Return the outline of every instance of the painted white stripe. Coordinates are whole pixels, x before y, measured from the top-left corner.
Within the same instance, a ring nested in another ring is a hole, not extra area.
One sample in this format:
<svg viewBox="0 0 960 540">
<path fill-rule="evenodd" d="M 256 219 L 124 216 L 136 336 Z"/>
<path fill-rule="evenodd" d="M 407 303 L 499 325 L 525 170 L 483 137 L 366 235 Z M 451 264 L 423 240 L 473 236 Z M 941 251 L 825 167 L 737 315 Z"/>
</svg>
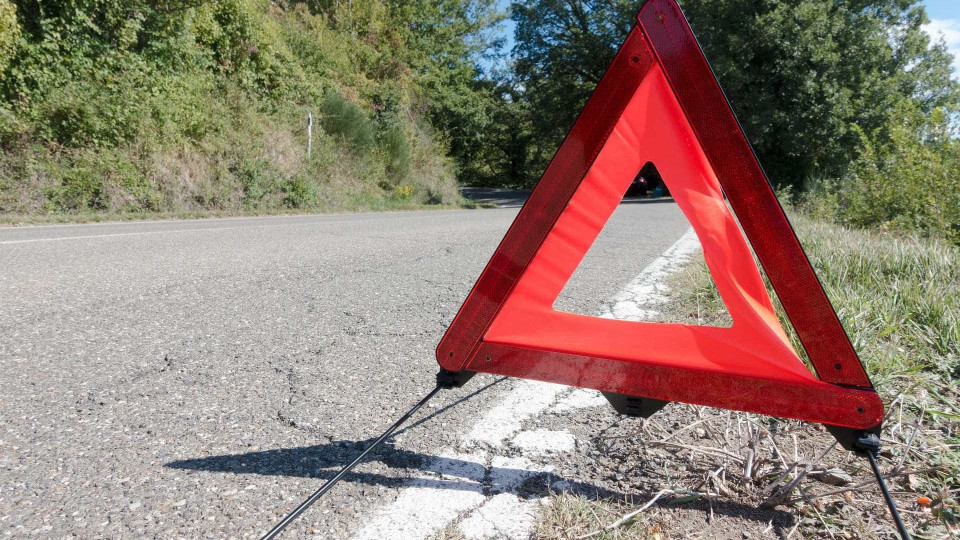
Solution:
<svg viewBox="0 0 960 540">
<path fill-rule="evenodd" d="M 151 231 L 144 231 L 121 233 L 110 233 L 87 235 L 70 236 L 39 238 L 15 240 L 0 241 L 0 245 L 63 241 L 120 237 L 185 233 L 229 231 L 242 229 L 251 230 L 265 229 L 301 225 L 318 225 L 350 223 L 355 221 L 349 220 L 341 220 L 339 221 L 329 221 L 306 223 L 289 223 L 266 225 L 215 227 L 208 227 L 184 229 L 170 229 Z"/>
<path fill-rule="evenodd" d="M 185 233 L 226 231 L 242 229 L 252 230 L 296 226 L 318 226 L 349 223 L 359 223 L 406 219 L 412 216 L 425 217 L 421 214 L 394 212 L 354 214 L 354 219 L 307 220 L 300 216 L 273 216 L 242 218 L 219 218 L 225 221 L 274 220 L 286 219 L 291 222 L 283 223 L 235 226 L 216 226 L 148 231 L 143 231 L 65 236 L 59 236 L 14 240 L 0 240 L 1 245 L 63 241 L 131 236 Z M 7 229 L 0 229 L 0 234 L 7 231 L 16 232 L 24 229 L 47 228 L 115 226 L 128 226 L 133 227 L 144 224 L 155 223 L 169 224 L 171 221 L 144 221 L 133 224 L 113 222 L 98 224 L 78 224 L 12 227 Z M 199 220 L 185 220 L 181 222 L 193 222 L 197 221 L 216 222 L 218 218 L 207 218 Z M 444 211 L 438 211 L 428 217 L 440 216 Z M 470 209 L 462 212 L 472 212 Z"/>
<path fill-rule="evenodd" d="M 553 469 L 536 464 L 525 457 L 503 457 L 495 454 L 507 444 L 529 456 L 572 449 L 575 439 L 569 433 L 540 430 L 521 431 L 523 422 L 547 410 L 564 411 L 605 405 L 606 401 L 598 392 L 533 381 L 518 381 L 515 388 L 477 422 L 461 443 L 462 448 L 471 449 L 471 454 L 458 454 L 447 451 L 425 464 L 425 470 L 441 476 L 424 476 L 412 480 L 409 487 L 403 489 L 395 502 L 382 509 L 354 538 L 358 540 L 393 538 L 414 540 L 426 538 L 463 516 L 459 529 L 470 540 L 493 538 L 528 538 L 540 500 L 523 501 L 513 493 L 526 479 Z M 641 320 L 657 312 L 650 307 L 666 301 L 664 278 L 682 267 L 700 247 L 692 228 L 610 300 L 610 306 L 600 316 L 618 319 Z M 489 499 L 484 493 L 495 495 Z"/>
<path fill-rule="evenodd" d="M 490 540 L 494 539 L 527 540 L 530 535 L 530 530 L 536 518 L 537 507 L 541 504 L 539 500 L 523 500 L 511 493 L 503 493 L 494 496 L 482 506 L 459 524 L 459 528 L 468 540 Z"/>
<path fill-rule="evenodd" d="M 622 290 L 613 297 L 611 306 L 599 316 L 619 320 L 639 321 L 646 320 L 658 314 L 651 306 L 664 303 L 667 299 L 666 293 L 669 289 L 664 282 L 665 277 L 681 269 L 701 247 L 694 231 L 690 229 L 660 257 L 649 265 Z"/>
<path fill-rule="evenodd" d="M 174 230 L 150 231 L 123 233 L 114 233 L 91 235 L 71 236 L 42 238 L 2 241 L 0 241 L 0 245 L 35 243 L 77 240 L 103 238 L 152 235 L 178 233 L 186 233 L 206 231 L 221 231 L 241 228 L 239 227 L 226 227 L 224 228 L 178 229 Z"/>
<path fill-rule="evenodd" d="M 366 526 L 354 537 L 359 540 L 408 539 L 428 538 L 432 533 L 458 518 L 464 510 L 481 505 L 487 497 L 483 494 L 488 456 L 479 454 L 459 454 L 451 451 L 447 451 L 424 464 L 434 475 L 415 479 L 401 491 L 395 502 L 390 505 L 389 512 L 381 515 Z"/>
<path fill-rule="evenodd" d="M 522 380 L 518 382 L 518 386 L 499 404 L 485 414 L 481 421 L 474 425 L 464 442 L 469 445 L 484 444 L 495 448 L 500 446 L 510 436 L 520 431 L 523 422 L 529 418 L 539 414 L 555 402 L 558 395 L 569 388 L 565 386 L 535 381 Z"/>
</svg>

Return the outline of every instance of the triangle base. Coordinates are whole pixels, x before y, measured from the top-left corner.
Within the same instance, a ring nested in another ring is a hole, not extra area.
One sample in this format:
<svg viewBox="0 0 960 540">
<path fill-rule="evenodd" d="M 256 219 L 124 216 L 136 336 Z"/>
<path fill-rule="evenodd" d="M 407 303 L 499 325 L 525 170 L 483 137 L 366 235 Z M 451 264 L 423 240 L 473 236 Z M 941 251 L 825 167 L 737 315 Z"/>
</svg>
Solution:
<svg viewBox="0 0 960 540">
<path fill-rule="evenodd" d="M 883 412 L 882 403 L 875 391 L 844 387 L 815 380 L 777 380 L 759 377 L 752 377 L 673 366 L 656 365 L 633 360 L 591 357 L 487 342 L 483 342 L 467 370 L 594 389 L 602 392 L 662 401 L 673 401 L 807 421 L 858 430 L 873 429 L 881 423 Z"/>
</svg>

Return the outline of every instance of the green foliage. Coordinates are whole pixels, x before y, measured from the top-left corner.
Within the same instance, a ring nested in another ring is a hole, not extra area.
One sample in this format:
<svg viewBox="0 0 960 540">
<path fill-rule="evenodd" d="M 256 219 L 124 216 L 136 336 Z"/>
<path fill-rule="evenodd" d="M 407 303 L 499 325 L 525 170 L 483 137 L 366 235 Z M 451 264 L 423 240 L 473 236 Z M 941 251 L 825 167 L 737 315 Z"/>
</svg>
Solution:
<svg viewBox="0 0 960 540">
<path fill-rule="evenodd" d="M 804 207 L 835 220 L 862 227 L 909 230 L 929 235 L 943 236 L 960 245 L 960 142 L 951 136 L 946 111 L 939 109 L 927 116 L 915 108 L 904 108 L 897 109 L 888 125 L 889 133 L 884 138 L 863 136 L 863 151 L 838 187 L 820 182 L 802 198 Z M 881 143 L 870 143 L 871 139 L 881 139 Z"/>
<path fill-rule="evenodd" d="M 433 125 L 448 143 L 448 152 L 456 160 L 462 171 L 474 171 L 482 161 L 486 146 L 499 144 L 495 134 L 495 115 L 502 102 L 493 92 L 477 68 L 479 61 L 501 41 L 492 30 L 497 28 L 506 15 L 498 8 L 499 0 L 391 0 L 385 3 L 389 17 L 396 22 L 391 28 L 398 43 L 405 44 L 406 59 L 429 105 L 428 115 Z"/>
<path fill-rule="evenodd" d="M 63 86 L 53 90 L 34 108 L 35 118 L 40 121 L 36 132 L 47 141 L 55 141 L 63 145 L 78 147 L 85 146 L 113 146 L 132 139 L 138 132 L 147 110 L 143 95 L 137 84 L 138 76 L 127 73 L 121 73 L 109 80 L 100 81 L 86 80 L 70 81 Z"/>
<path fill-rule="evenodd" d="M 960 89 L 952 79 L 951 57 L 942 42 L 933 42 L 922 26 L 928 21 L 919 0 L 685 0 L 685 13 L 771 179 L 778 187 L 810 192 L 801 197 L 807 210 L 857 226 L 915 230 L 960 240 L 960 183 L 959 146 L 952 131 Z M 605 71 L 616 50 L 629 31 L 637 4 L 626 0 L 516 0 L 511 9 L 516 28 L 514 80 L 499 87 L 498 123 L 510 128 L 497 134 L 485 161 L 496 169 L 477 176 L 493 179 L 507 175 L 511 184 L 532 184 L 543 169 Z"/>
<path fill-rule="evenodd" d="M 411 151 L 409 142 L 400 125 L 395 125 L 383 131 L 380 140 L 380 145 L 383 149 L 386 155 L 386 174 L 391 181 L 398 184 L 406 178 L 410 172 L 412 161 Z"/>
<path fill-rule="evenodd" d="M 0 74 L 4 71 L 13 57 L 16 51 L 20 34 L 20 30 L 16 16 L 16 7 L 8 0 L 0 0 Z"/>
<path fill-rule="evenodd" d="M 308 208 L 316 202 L 317 196 L 315 186 L 303 176 L 298 176 L 286 181 L 282 189 L 286 193 L 284 201 L 287 206 L 291 208 Z"/>
<path fill-rule="evenodd" d="M 529 178 L 534 180 L 542 171 L 604 73 L 619 46 L 630 30 L 636 14 L 637 3 L 626 0 L 581 0 L 570 2 L 559 0 L 525 0 L 513 2 L 512 17 L 516 24 L 514 55 L 517 59 L 514 68 L 517 81 L 524 91 L 518 96 L 529 104 L 531 136 L 531 165 L 537 172 Z"/>
<path fill-rule="evenodd" d="M 861 130 L 881 139 L 889 134 L 893 112 L 904 106 L 915 107 L 927 115 L 937 107 L 955 106 L 958 95 L 957 84 L 951 80 L 951 58 L 942 44 L 932 44 L 922 25 L 928 21 L 918 0 L 791 0 L 783 2 L 760 2 L 753 0 L 690 0 L 684 7 L 718 76 L 763 163 L 776 184 L 799 186 L 814 175 L 837 178 L 845 173 L 848 164 L 859 156 Z"/>
<path fill-rule="evenodd" d="M 490 124 L 485 132 L 485 141 L 466 159 L 461 160 L 461 179 L 474 185 L 508 187 L 528 187 L 534 184 L 542 172 L 543 156 L 537 153 L 546 146 L 535 143 L 531 104 L 522 98 L 523 93 L 511 80 L 484 81 L 488 92 L 501 102 L 492 111 Z"/>
<path fill-rule="evenodd" d="M 363 0 L 328 2 L 248 0 L 21 0 L 15 8 L 6 0 L 0 0 L 0 174 L 0 212 L 175 211 L 335 207 L 396 201 L 395 186 L 409 185 L 408 203 L 456 203 L 455 170 L 446 156 L 454 146 L 440 139 L 459 137 L 476 141 L 483 122 L 474 115 L 478 98 L 472 82 L 477 75 L 473 63 L 486 44 L 483 34 L 496 17 L 493 0 L 446 0 L 442 3 Z M 305 117 L 312 111 L 322 129 L 314 129 L 313 159 L 306 159 Z"/>
<path fill-rule="evenodd" d="M 688 0 L 682 4 L 696 34 L 772 180 L 779 185 L 799 186 L 814 176 L 838 178 L 860 153 L 859 130 L 880 138 L 888 136 L 890 113 L 905 103 L 926 113 L 957 104 L 958 85 L 950 79 L 952 61 L 943 44 L 932 44 L 922 26 L 927 20 L 918 0 Z M 516 22 L 516 75 L 530 104 L 531 126 L 536 143 L 530 151 L 535 163 L 542 169 L 601 76 L 629 29 L 637 3 L 624 0 L 582 0 L 570 3 L 557 0 L 526 0 L 513 3 L 513 17 Z"/>
<path fill-rule="evenodd" d="M 373 123 L 360 107 L 344 98 L 338 93 L 330 90 L 326 95 L 321 106 L 321 115 L 320 122 L 326 132 L 342 140 L 351 150 L 360 155 L 365 155 L 374 147 L 375 137 Z"/>
<path fill-rule="evenodd" d="M 105 190 L 102 179 L 97 175 L 95 170 L 79 167 L 70 170 L 63 177 L 59 186 L 47 189 L 47 197 L 53 208 L 59 211 L 98 210 L 106 210 L 109 206 L 109 198 Z"/>
<path fill-rule="evenodd" d="M 43 165 L 54 170 L 47 170 L 59 178 L 59 182 L 46 188 L 45 193 L 49 210 L 67 212 L 101 211 L 113 208 L 122 211 L 132 212 L 156 210 L 158 202 L 155 190 L 126 152 L 122 150 L 108 150 L 103 152 L 81 151 L 60 163 Z"/>
</svg>

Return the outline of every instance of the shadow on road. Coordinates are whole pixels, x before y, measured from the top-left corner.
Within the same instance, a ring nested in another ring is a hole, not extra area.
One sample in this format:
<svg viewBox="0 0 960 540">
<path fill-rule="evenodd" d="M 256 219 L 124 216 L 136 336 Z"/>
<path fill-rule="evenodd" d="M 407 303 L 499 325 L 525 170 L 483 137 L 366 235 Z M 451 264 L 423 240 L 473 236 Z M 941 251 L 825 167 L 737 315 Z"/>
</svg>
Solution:
<svg viewBox="0 0 960 540">
<path fill-rule="evenodd" d="M 424 488 L 492 493 L 510 491 L 523 498 L 542 497 L 550 493 L 563 492 L 633 504 L 641 504 L 653 497 L 657 490 L 643 486 L 626 493 L 540 471 L 509 467 L 487 466 L 483 463 L 447 455 L 430 455 L 397 448 L 392 440 L 387 440 L 366 461 L 377 461 L 393 469 L 414 469 L 429 474 L 410 479 L 408 475 L 396 476 L 374 473 L 352 472 L 342 479 L 349 482 L 392 487 L 414 486 Z M 173 469 L 221 473 L 301 477 L 325 480 L 335 475 L 341 467 L 370 445 L 375 438 L 358 441 L 340 440 L 317 445 L 178 460 L 164 465 Z M 793 516 L 788 512 L 721 500 L 701 500 L 673 507 L 667 499 L 661 507 L 702 511 L 706 516 L 713 513 L 765 523 L 771 523 L 776 531 L 783 532 L 793 526 Z M 426 421 L 508 379 L 504 377 L 496 380 L 398 431 L 397 435 Z"/>
<path fill-rule="evenodd" d="M 488 203 L 493 204 L 500 208 L 518 208 L 523 205 L 530 193 L 530 190 L 505 189 L 497 188 L 463 187 L 460 190 L 461 195 L 466 198 L 479 203 Z"/>
<path fill-rule="evenodd" d="M 488 468 L 482 463 L 445 456 L 433 456 L 396 448 L 392 442 L 388 442 L 371 455 L 370 461 L 378 461 L 391 468 L 416 469 L 436 476 L 425 475 L 414 479 L 371 473 L 350 473 L 343 480 L 349 482 L 396 487 L 407 485 L 424 488 L 495 493 L 509 491 L 523 498 L 541 497 L 559 491 L 582 495 L 591 499 L 603 499 L 640 504 L 652 498 L 656 490 L 639 489 L 628 494 L 549 473 L 518 468 L 492 466 Z M 289 476 L 328 479 L 337 473 L 340 467 L 369 445 L 374 439 L 361 441 L 339 441 L 313 446 L 271 450 L 168 462 L 167 467 L 177 469 L 227 473 Z M 794 518 L 790 513 L 774 509 L 761 508 L 732 501 L 716 500 L 711 501 L 701 500 L 674 506 L 667 497 L 661 508 L 691 509 L 772 524 L 775 529 L 783 531 L 793 525 Z"/>
<path fill-rule="evenodd" d="M 667 204 L 665 203 L 675 204 L 673 197 L 660 197 L 656 198 L 642 197 L 627 197 L 622 200 L 620 204 L 624 205 L 643 204 L 641 205 L 652 204 Z"/>
</svg>

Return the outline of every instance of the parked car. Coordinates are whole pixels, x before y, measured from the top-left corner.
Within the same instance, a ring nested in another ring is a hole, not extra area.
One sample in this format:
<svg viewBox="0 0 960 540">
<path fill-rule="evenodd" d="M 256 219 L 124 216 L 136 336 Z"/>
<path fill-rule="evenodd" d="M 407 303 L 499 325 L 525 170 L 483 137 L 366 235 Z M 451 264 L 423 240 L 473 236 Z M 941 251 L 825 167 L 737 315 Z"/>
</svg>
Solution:
<svg viewBox="0 0 960 540">
<path fill-rule="evenodd" d="M 652 162 L 647 162 L 641 169 L 628 188 L 624 197 L 644 197 L 651 196 L 656 197 L 665 196 L 669 196 L 669 191 L 660 174 Z"/>
</svg>

